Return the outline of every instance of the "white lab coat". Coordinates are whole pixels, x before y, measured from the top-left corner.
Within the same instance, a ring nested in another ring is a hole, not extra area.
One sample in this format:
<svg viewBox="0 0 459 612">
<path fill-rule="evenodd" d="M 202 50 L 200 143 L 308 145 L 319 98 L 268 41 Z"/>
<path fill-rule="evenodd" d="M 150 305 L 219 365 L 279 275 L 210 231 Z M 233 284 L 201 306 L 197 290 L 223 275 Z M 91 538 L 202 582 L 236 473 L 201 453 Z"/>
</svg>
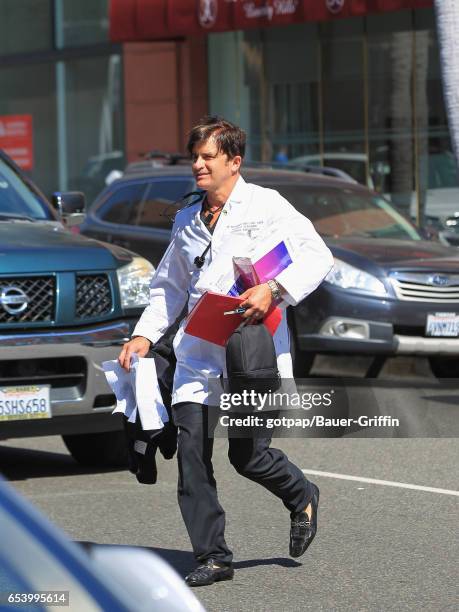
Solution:
<svg viewBox="0 0 459 612">
<path fill-rule="evenodd" d="M 235 248 L 234 256 L 245 256 L 244 244 L 248 251 L 255 241 L 262 241 L 275 232 L 290 238 L 300 247 L 300 252 L 289 266 L 275 278 L 287 292 L 284 296 L 285 305 L 295 305 L 316 289 L 333 266 L 333 256 L 308 219 L 302 215 L 276 191 L 247 183 L 240 177 L 225 205 L 212 236 L 200 218 L 201 203 L 185 208 L 177 214 L 172 232 L 172 240 L 151 281 L 150 290 L 150 301 L 134 330 L 133 336 L 144 336 L 154 344 L 179 315 L 187 301 L 189 312 L 201 295 L 196 286 L 197 281 L 221 250 Z M 208 377 L 219 377 L 225 370 L 225 348 L 186 334 L 183 321 L 173 342 L 177 361 L 172 399 L 172 404 L 186 401 L 205 404 L 208 397 Z M 280 374 L 284 378 L 293 378 L 286 313 L 284 308 L 282 320 L 274 336 L 274 341 Z M 211 239 L 212 243 L 203 267 L 199 270 L 194 263 L 195 257 L 202 254 Z"/>
</svg>

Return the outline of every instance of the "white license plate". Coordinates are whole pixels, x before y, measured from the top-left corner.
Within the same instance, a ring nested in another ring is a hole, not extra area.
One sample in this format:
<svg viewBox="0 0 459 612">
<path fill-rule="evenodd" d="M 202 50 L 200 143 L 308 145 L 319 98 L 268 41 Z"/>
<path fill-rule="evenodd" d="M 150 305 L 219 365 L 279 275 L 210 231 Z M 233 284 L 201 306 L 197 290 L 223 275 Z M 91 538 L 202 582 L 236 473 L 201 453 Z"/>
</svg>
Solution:
<svg viewBox="0 0 459 612">
<path fill-rule="evenodd" d="M 453 313 L 436 313 L 427 315 L 426 330 L 426 335 L 436 337 L 459 337 L 459 314 Z"/>
<path fill-rule="evenodd" d="M 50 391 L 50 385 L 28 385 L 30 386 L 0 387 L 0 421 L 6 421 L 24 419 L 32 419 L 51 418 Z"/>
</svg>

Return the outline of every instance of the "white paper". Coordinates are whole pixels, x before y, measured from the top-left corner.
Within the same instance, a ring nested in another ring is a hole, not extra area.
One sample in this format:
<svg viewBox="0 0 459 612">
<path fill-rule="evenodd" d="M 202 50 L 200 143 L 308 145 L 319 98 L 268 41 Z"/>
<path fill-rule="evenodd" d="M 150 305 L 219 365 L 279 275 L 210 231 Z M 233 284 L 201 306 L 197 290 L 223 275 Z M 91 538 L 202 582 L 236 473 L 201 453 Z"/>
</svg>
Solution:
<svg viewBox="0 0 459 612">
<path fill-rule="evenodd" d="M 140 358 L 134 354 L 131 363 L 131 372 L 134 371 L 134 387 L 137 406 L 143 430 L 161 429 L 168 420 L 167 410 L 164 406 L 158 382 L 154 358 Z"/>
<path fill-rule="evenodd" d="M 169 420 L 167 410 L 163 403 L 158 382 L 154 358 L 140 358 L 136 355 L 132 355 L 130 371 L 126 373 L 117 360 L 103 361 L 102 366 L 108 383 L 116 397 L 117 404 L 112 414 L 121 413 L 125 415 L 129 422 L 135 423 L 138 409 L 143 430 L 154 430 L 163 428 L 165 422 Z"/>
<path fill-rule="evenodd" d="M 122 413 L 129 419 L 132 413 L 136 411 L 136 404 L 134 392 L 131 381 L 130 375 L 122 368 L 117 360 L 101 362 L 108 383 L 116 398 L 117 402 L 116 406 L 112 413 Z"/>
</svg>

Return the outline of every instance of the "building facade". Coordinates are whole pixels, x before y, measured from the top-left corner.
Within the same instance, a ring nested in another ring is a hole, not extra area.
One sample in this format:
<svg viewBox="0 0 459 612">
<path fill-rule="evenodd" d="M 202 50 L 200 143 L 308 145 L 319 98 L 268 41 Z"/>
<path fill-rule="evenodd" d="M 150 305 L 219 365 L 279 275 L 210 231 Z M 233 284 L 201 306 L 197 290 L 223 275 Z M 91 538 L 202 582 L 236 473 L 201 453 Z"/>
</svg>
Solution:
<svg viewBox="0 0 459 612">
<path fill-rule="evenodd" d="M 108 0 L 3 0 L 0 4 L 0 145 L 28 172 L 47 195 L 58 189 L 85 188 L 90 198 L 96 188 L 93 179 L 99 167 L 111 159 L 124 166 L 124 117 L 122 83 L 122 46 L 109 42 Z"/>
<path fill-rule="evenodd" d="M 450 215 L 458 195 L 455 159 L 452 154 L 443 99 L 433 0 L 110 0 L 29 0 L 25 3 L 4 0 L 0 13 L 0 117 L 32 114 L 34 162 L 30 172 L 48 192 L 55 188 L 99 188 L 104 174 L 150 150 L 183 151 L 187 129 L 205 113 L 220 114 L 242 125 L 248 133 L 248 159 L 337 166 L 386 195 L 401 210 L 422 221 L 423 215 Z M 19 15 L 21 4 L 28 4 L 28 15 Z"/>
<path fill-rule="evenodd" d="M 250 158 L 264 160 L 292 160 L 304 163 L 338 166 L 363 183 L 387 195 L 400 210 L 417 218 L 423 214 L 445 216 L 459 209 L 455 158 L 452 153 L 444 104 L 434 12 L 431 7 L 352 17 L 333 21 L 298 24 L 261 29 L 212 34 L 208 38 L 209 76 L 209 108 L 239 122 L 249 133 Z"/>
</svg>

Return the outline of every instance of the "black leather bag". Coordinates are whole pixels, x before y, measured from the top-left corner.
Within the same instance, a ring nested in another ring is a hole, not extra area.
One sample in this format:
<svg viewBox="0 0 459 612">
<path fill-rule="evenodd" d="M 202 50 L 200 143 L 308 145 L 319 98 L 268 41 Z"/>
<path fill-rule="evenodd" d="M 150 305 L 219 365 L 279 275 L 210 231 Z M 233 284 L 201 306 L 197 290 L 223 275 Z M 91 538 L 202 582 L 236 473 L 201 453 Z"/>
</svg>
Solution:
<svg viewBox="0 0 459 612">
<path fill-rule="evenodd" d="M 276 354 L 273 339 L 265 325 L 261 323 L 257 324 L 247 324 L 243 323 L 233 332 L 228 341 L 226 347 L 227 385 L 229 392 L 239 394 L 245 392 L 267 393 L 277 391 L 281 385 L 281 379 L 277 364 Z"/>
</svg>

